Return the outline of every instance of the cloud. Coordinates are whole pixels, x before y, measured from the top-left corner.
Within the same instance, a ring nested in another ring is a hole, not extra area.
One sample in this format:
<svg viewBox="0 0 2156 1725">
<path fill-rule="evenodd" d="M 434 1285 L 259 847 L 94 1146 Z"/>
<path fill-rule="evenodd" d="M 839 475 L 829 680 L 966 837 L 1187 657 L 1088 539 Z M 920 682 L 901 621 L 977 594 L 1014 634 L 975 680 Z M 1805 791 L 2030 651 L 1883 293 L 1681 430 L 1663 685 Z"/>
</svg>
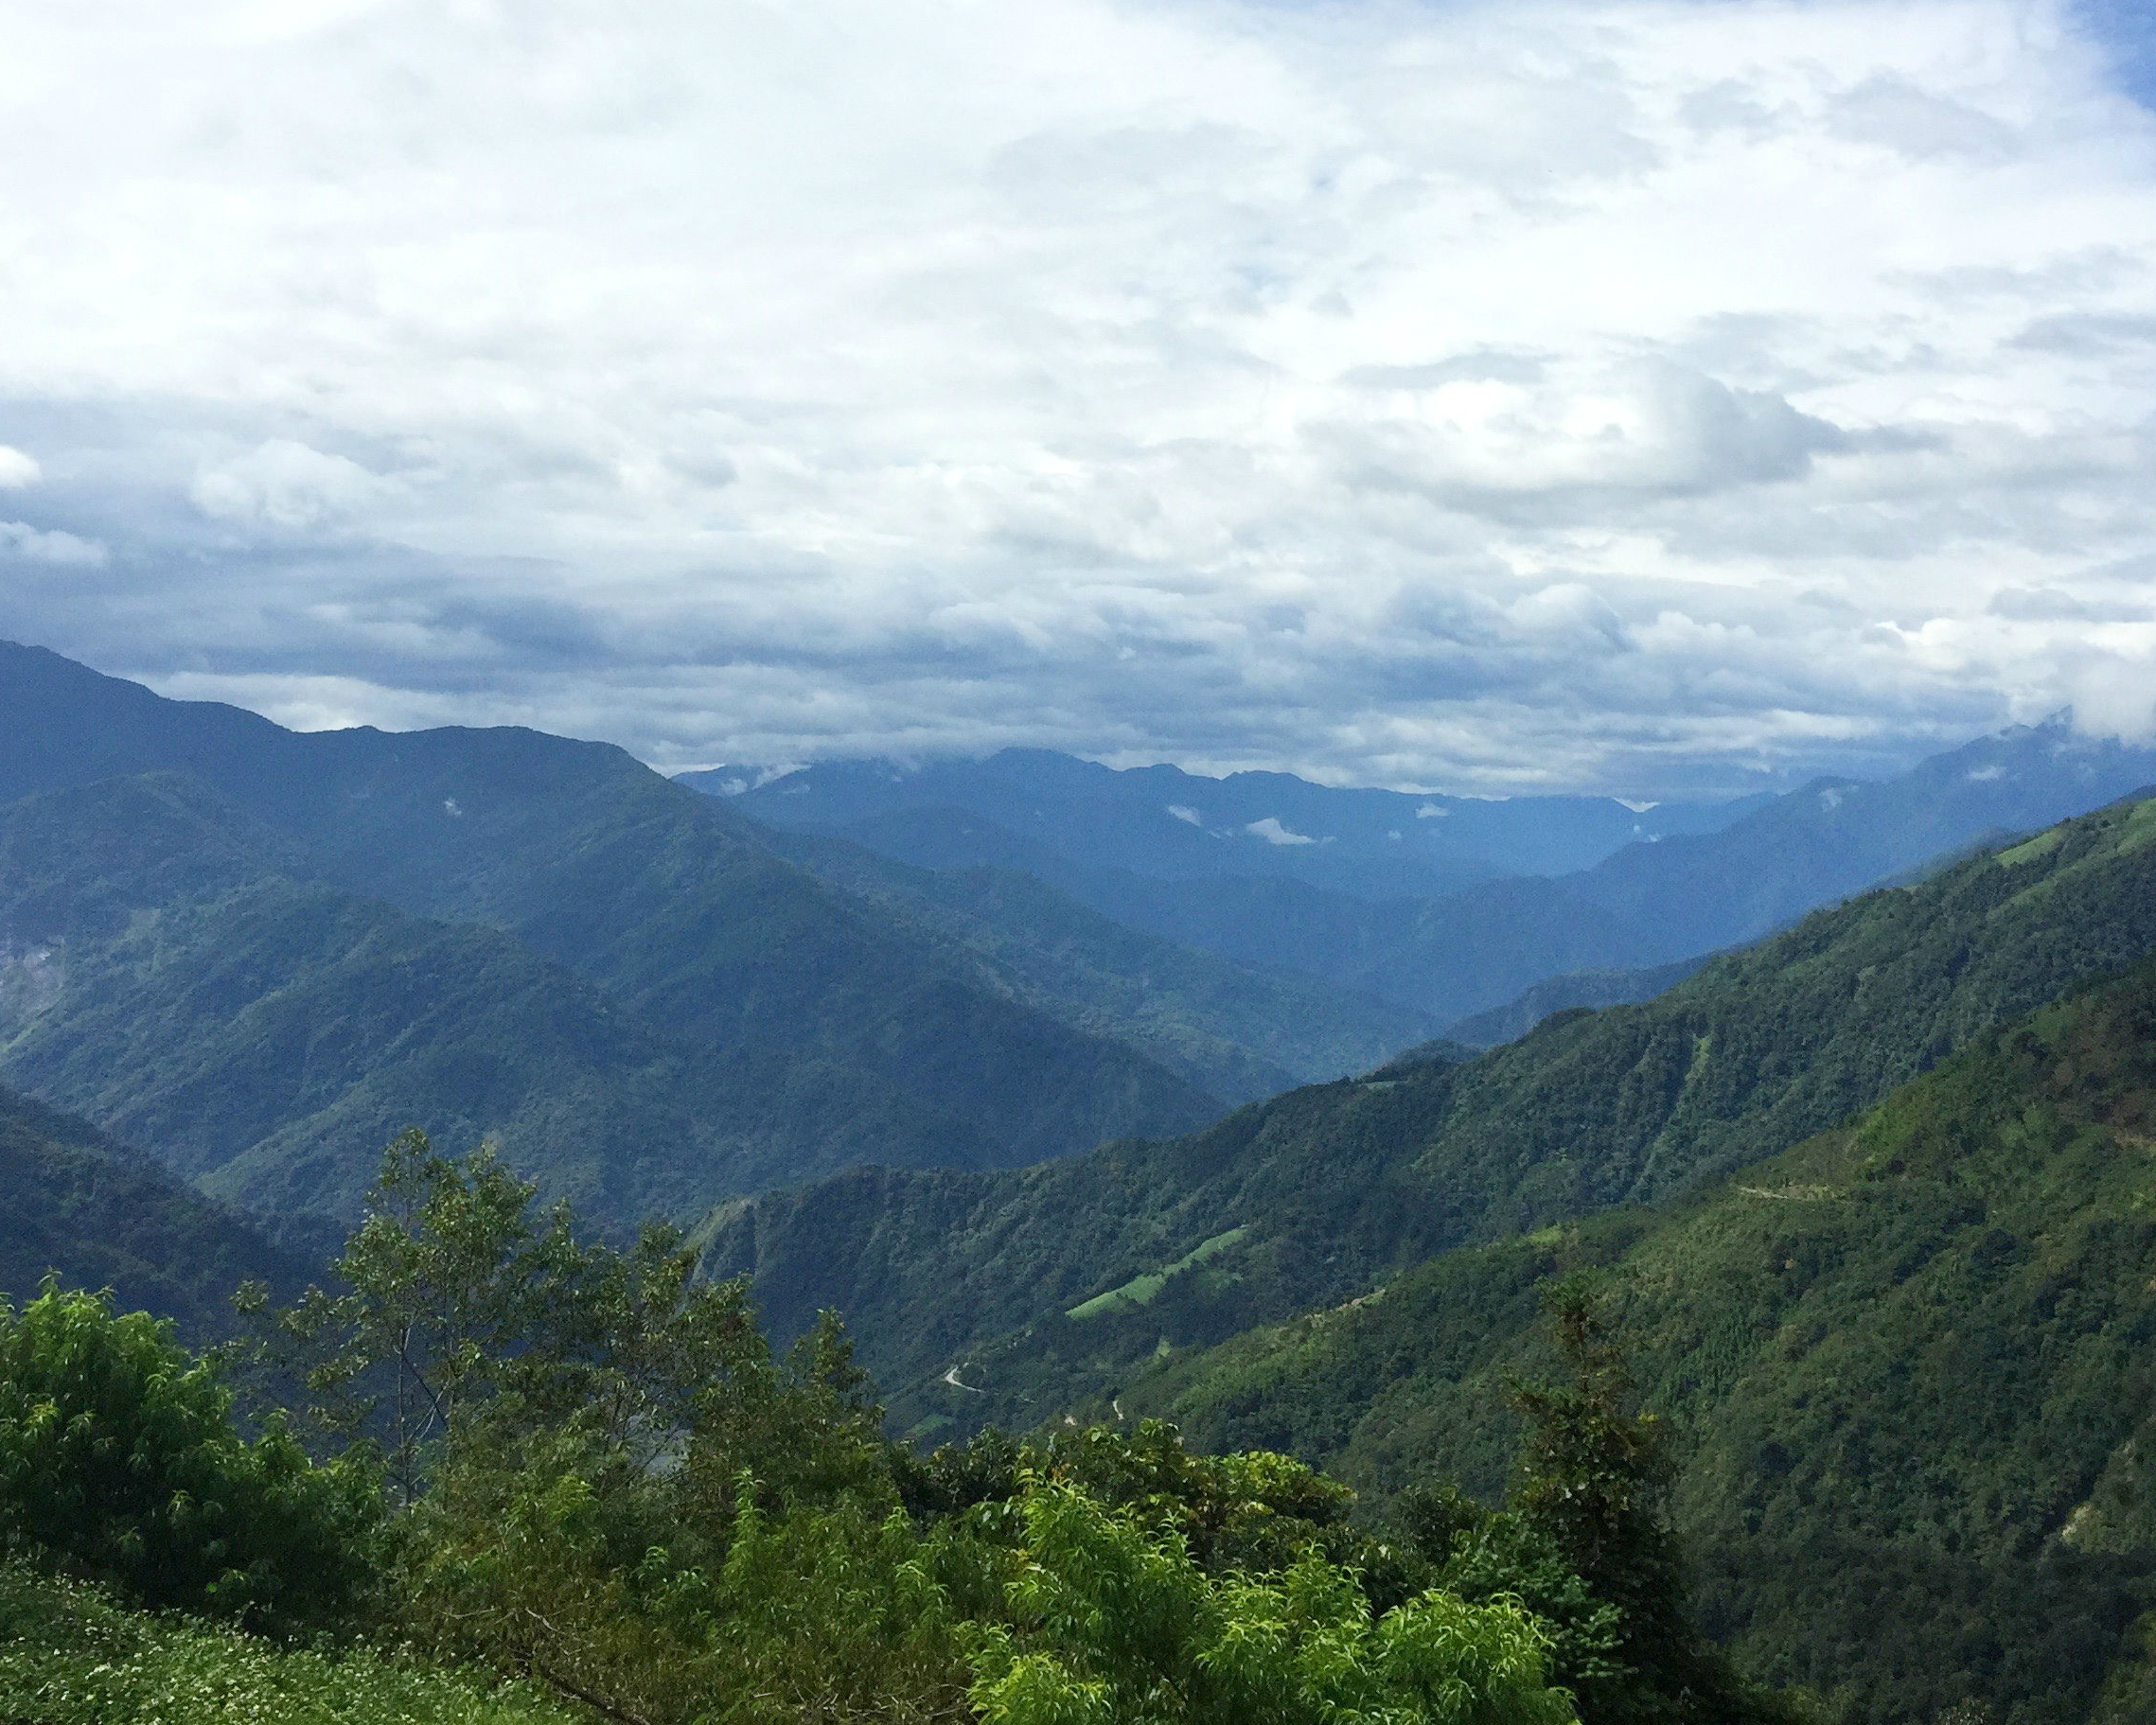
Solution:
<svg viewBox="0 0 2156 1725">
<path fill-rule="evenodd" d="M 2017 152 L 2017 129 L 1975 106 L 1926 92 L 1901 78 L 1877 74 L 1833 98 L 1828 109 L 1830 129 L 1841 137 L 1882 147 L 1918 159 L 1961 156 L 2003 161 Z"/>
<path fill-rule="evenodd" d="M 194 503 L 208 517 L 237 524 L 295 529 L 317 527 L 356 513 L 395 491 L 395 484 L 344 456 L 325 453 L 304 444 L 282 438 L 266 441 L 251 451 L 198 471 L 188 492 Z"/>
<path fill-rule="evenodd" d="M 2118 738 L 2129 743 L 2145 744 L 2156 738 L 2156 656 L 2146 652 L 2132 657 L 2117 654 L 2094 654 L 2074 675 L 2074 717 L 2076 728 L 2095 736 Z"/>
<path fill-rule="evenodd" d="M 663 766 L 981 750 L 1010 742 L 1464 791 L 1589 787 L 1650 798 L 1892 766 L 1929 745 L 2069 703 L 2113 723 L 2155 611 L 2156 131 L 2077 9 L 2048 0 L 1761 0 L 1707 8 L 1641 0 L 1305 8 L 1225 0 L 680 6 L 112 6 L 12 19 L 0 147 L 42 168 L 10 190 L 11 267 L 0 280 L 0 484 L 40 484 L 0 557 L 75 555 L 67 580 L 0 581 L 0 627 L 179 692 L 238 699 L 296 723 L 521 722 L 617 739 Z"/>
<path fill-rule="evenodd" d="M 0 520 L 0 557 L 62 567 L 96 567 L 104 565 L 110 556 L 106 546 L 97 541 L 82 538 L 62 530 L 41 531 L 26 523 Z"/>
<path fill-rule="evenodd" d="M 1244 830 L 1274 846 L 1299 846 L 1315 844 L 1319 841 L 1311 836 L 1297 833 L 1287 828 L 1275 817 L 1266 817 L 1246 824 Z"/>
<path fill-rule="evenodd" d="M 42 470 L 39 463 L 21 449 L 0 444 L 0 489 L 21 489 L 36 484 L 42 477 Z"/>
<path fill-rule="evenodd" d="M 1165 805 L 1165 811 L 1175 819 L 1193 826 L 1202 824 L 1200 816 L 1195 809 L 1183 805 Z"/>
</svg>

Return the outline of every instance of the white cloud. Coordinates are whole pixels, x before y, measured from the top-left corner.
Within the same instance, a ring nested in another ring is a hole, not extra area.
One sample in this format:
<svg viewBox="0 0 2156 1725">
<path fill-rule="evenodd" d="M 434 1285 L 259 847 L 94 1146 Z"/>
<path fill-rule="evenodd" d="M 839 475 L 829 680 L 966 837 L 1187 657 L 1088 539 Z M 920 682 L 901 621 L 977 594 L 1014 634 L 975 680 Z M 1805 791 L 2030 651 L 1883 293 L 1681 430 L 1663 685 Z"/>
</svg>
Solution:
<svg viewBox="0 0 2156 1725">
<path fill-rule="evenodd" d="M 1275 817 L 1266 817 L 1246 824 L 1244 830 L 1274 846 L 1296 846 L 1310 845 L 1319 841 L 1311 836 L 1297 833 L 1287 828 Z"/>
<path fill-rule="evenodd" d="M 1170 816 L 1179 821 L 1195 826 L 1202 824 L 1200 816 L 1195 809 L 1183 805 L 1165 805 L 1166 811 Z"/>
<path fill-rule="evenodd" d="M 2145 649 L 2132 657 L 2108 653 L 2092 656 L 2078 670 L 2075 678 L 2074 717 L 2077 728 L 2096 736 L 2114 736 L 2129 743 L 2145 744 L 2156 737 L 2156 654 Z"/>
<path fill-rule="evenodd" d="M 26 523 L 0 520 L 0 556 L 62 567 L 98 567 L 108 562 L 108 549 L 101 543 L 58 530 L 41 531 Z"/>
<path fill-rule="evenodd" d="M 248 453 L 199 470 L 189 490 L 193 502 L 206 516 L 236 523 L 294 529 L 312 528 L 358 512 L 395 491 L 395 484 L 345 457 L 323 452 L 290 439 L 270 439 Z"/>
<path fill-rule="evenodd" d="M 36 484 L 42 477 L 40 463 L 20 449 L 0 444 L 0 489 L 21 489 Z"/>
<path fill-rule="evenodd" d="M 9 189 L 9 269 L 0 280 L 0 436 L 41 451 L 62 539 L 107 554 L 95 608 L 20 584 L 0 593 L 0 628 L 307 721 L 515 720 L 615 737 L 664 765 L 934 752 L 1018 742 L 1470 790 L 1596 785 L 1656 797 L 1764 769 L 1842 769 L 2065 704 L 2128 725 L 2156 587 L 2156 122 L 2122 97 L 2063 0 L 1635 0 L 1298 8 L 1228 0 L 603 7 L 578 0 L 504 7 L 111 3 L 18 8 L 0 89 L 0 151 L 42 167 Z"/>
</svg>

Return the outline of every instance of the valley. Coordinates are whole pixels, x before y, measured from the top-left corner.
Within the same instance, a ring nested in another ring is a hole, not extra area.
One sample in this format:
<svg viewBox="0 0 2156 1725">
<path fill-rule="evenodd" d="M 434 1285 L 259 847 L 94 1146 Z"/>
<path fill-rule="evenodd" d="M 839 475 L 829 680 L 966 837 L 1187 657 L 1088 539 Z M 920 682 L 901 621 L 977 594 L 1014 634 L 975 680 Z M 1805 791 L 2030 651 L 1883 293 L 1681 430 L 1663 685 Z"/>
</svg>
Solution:
<svg viewBox="0 0 2156 1725">
<path fill-rule="evenodd" d="M 1532 1430 L 1516 1385 L 1608 1369 L 1552 1342 L 1550 1288 L 1591 1288 L 1667 1464 L 1667 1533 L 1688 1570 L 1624 1684 L 1706 1684 L 1719 1719 L 1816 1719 L 2127 1725 L 2155 1693 L 2156 1505 L 2139 1457 L 2156 1426 L 2148 1142 L 2156 1113 L 2156 835 L 2155 758 L 2042 725 L 1979 740 L 1897 778 L 1653 813 L 1587 799 L 1447 807 L 1413 857 L 1384 836 L 1425 802 L 1251 775 L 1225 782 L 1021 754 L 968 767 L 673 783 L 617 750 L 521 730 L 292 733 L 234 709 L 172 702 L 32 649 L 3 648 L 10 726 L 0 741 L 0 1287 L 19 1326 L 58 1321 L 70 1287 L 169 1318 L 196 1347 L 284 1326 L 264 1362 L 284 1397 L 335 1378 L 290 1354 L 374 1285 L 441 1339 L 383 1379 L 491 1358 L 468 1432 L 518 1431 L 499 1455 L 415 1447 L 490 1493 L 521 1444 L 570 1440 L 508 1389 L 521 1349 L 674 1408 L 647 1414 L 700 1456 L 668 1516 L 738 1543 L 743 1511 L 711 1468 L 794 1478 L 793 1537 L 849 1541 L 860 1504 L 906 1505 L 914 1539 L 974 1540 L 978 1514 L 1045 1515 L 1041 1478 L 1136 1539 L 1170 1477 L 1176 1527 L 1289 1516 L 1384 1615 L 1423 1585 L 1540 1601 L 1583 1720 L 1624 1721 L 1595 1653 L 1624 1587 L 1534 1508 Z M 655 1669 L 577 1640 L 522 1707 L 667 1708 Z M 727 1425 L 665 1376 L 675 1347 L 726 1382 Z M 57 1624 L 87 1610 L 15 1579 L 0 1608 Z M 284 1308 L 348 1240 L 332 1286 Z M 692 1329 L 619 1350 L 669 1310 Z M 522 1316 L 454 1342 L 480 1310 Z"/>
</svg>

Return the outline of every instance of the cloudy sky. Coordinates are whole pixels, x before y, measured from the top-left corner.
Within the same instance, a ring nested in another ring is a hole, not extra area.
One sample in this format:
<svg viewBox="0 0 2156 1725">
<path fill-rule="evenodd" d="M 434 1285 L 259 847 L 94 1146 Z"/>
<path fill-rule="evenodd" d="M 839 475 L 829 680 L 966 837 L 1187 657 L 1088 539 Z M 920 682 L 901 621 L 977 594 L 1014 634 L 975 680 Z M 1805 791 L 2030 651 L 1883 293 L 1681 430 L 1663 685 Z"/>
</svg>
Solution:
<svg viewBox="0 0 2156 1725">
<path fill-rule="evenodd" d="M 2147 736 L 2156 715 L 2156 41 L 2137 0 L 1476 4 L 1469 0 L 771 0 L 745 3 L 0 0 L 0 629 L 181 695 L 228 698 L 296 726 L 517 721 L 620 742 L 664 767 L 1050 744 L 1113 761 L 1282 766 L 1330 780 L 1457 790 L 1737 788 L 1765 773 L 1871 769 L 2071 702 L 2087 730 Z"/>
</svg>

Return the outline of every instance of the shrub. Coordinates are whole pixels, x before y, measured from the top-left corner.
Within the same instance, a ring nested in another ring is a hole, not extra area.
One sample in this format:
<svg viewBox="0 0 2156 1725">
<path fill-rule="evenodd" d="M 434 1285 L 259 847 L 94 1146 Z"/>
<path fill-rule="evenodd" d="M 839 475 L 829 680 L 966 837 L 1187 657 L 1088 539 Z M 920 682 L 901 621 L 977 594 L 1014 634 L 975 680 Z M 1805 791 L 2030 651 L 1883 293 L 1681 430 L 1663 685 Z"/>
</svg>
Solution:
<svg viewBox="0 0 2156 1725">
<path fill-rule="evenodd" d="M 317 1468 L 276 1418 L 251 1443 L 234 1425 L 232 1396 L 214 1366 L 179 1347 L 169 1324 L 142 1313 L 115 1314 L 108 1296 L 62 1291 L 49 1280 L 41 1296 L 20 1311 L 0 1301 L 0 1540 L 153 1606 L 204 1611 L 274 1626 L 317 1620 L 346 1606 L 364 1579 L 380 1495 L 374 1472 L 358 1459 Z"/>
</svg>

